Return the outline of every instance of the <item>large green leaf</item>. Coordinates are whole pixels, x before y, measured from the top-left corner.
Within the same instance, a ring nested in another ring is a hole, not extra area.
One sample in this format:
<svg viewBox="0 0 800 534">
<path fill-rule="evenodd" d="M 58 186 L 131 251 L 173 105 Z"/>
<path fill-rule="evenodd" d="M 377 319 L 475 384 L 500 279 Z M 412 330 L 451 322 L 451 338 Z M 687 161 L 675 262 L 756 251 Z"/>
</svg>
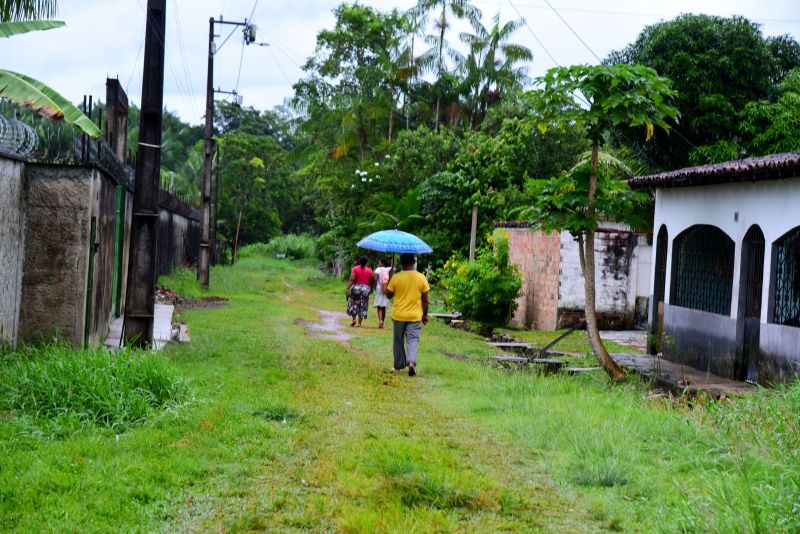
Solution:
<svg viewBox="0 0 800 534">
<path fill-rule="evenodd" d="M 4 38 L 33 31 L 41 31 L 63 27 L 65 26 L 65 23 L 61 21 L 51 20 L 44 20 L 42 21 L 26 21 L 8 22 L 0 23 L 0 38 Z"/>
<path fill-rule="evenodd" d="M 101 137 L 102 133 L 92 121 L 75 106 L 54 90 L 41 82 L 22 74 L 6 70 L 0 69 L 0 96 L 20 105 L 30 108 L 45 118 L 56 121 L 63 119 L 77 127 L 93 138 Z"/>
</svg>

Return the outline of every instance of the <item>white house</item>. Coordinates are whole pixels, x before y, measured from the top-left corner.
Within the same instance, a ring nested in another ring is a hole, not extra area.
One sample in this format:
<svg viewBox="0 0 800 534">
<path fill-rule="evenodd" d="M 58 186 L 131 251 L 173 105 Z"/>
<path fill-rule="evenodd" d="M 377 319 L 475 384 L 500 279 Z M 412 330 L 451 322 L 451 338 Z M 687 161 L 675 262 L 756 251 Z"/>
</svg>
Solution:
<svg viewBox="0 0 800 534">
<path fill-rule="evenodd" d="M 779 154 L 690 168 L 635 178 L 630 181 L 632 189 L 656 189 L 651 303 L 649 317 L 654 341 L 650 347 L 652 354 L 661 347 L 665 358 L 724 376 L 766 384 L 780 381 L 800 372 L 800 152 Z"/>
</svg>

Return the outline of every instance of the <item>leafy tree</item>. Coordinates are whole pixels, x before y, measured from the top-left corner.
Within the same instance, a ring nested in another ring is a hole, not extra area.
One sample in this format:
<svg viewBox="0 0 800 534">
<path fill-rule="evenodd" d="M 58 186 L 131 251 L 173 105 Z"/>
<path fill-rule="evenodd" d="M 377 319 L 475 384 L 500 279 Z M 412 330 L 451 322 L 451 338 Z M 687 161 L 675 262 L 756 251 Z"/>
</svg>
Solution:
<svg viewBox="0 0 800 534">
<path fill-rule="evenodd" d="M 224 136 L 218 140 L 223 158 L 223 177 L 220 189 L 220 207 L 218 229 L 236 249 L 240 243 L 257 242 L 266 242 L 281 233 L 280 215 L 274 201 L 275 195 L 283 184 L 282 175 L 288 172 L 283 160 L 285 156 L 274 138 L 263 136 L 255 136 L 237 133 Z"/>
<path fill-rule="evenodd" d="M 291 119 L 280 107 L 270 111 L 263 111 L 257 110 L 250 106 L 243 107 L 227 101 L 215 101 L 214 114 L 214 123 L 218 132 L 222 135 L 230 133 L 242 133 L 252 135 L 264 135 L 274 137 L 284 149 L 291 150 L 294 146 L 294 141 L 291 123 Z M 202 127 L 199 132 L 202 138 Z"/>
<path fill-rule="evenodd" d="M 439 131 L 440 117 L 440 110 L 442 97 L 443 81 L 445 77 L 446 69 L 444 53 L 447 49 L 447 43 L 445 38 L 446 32 L 450 25 L 451 16 L 460 19 L 467 19 L 470 23 L 480 21 L 481 11 L 466 0 L 419 0 L 415 10 L 422 17 L 432 12 L 438 12 L 434 25 L 437 33 L 428 37 L 428 41 L 435 49 L 437 81 L 436 101 L 434 118 L 435 122 L 435 129 Z"/>
<path fill-rule="evenodd" d="M 551 228 L 563 223 L 577 238 L 585 282 L 585 312 L 588 338 L 596 357 L 605 370 L 615 379 L 621 379 L 625 374 L 609 355 L 600 339 L 595 310 L 595 273 L 594 244 L 595 230 L 601 216 L 621 216 L 626 212 L 616 213 L 615 206 L 602 203 L 610 191 L 598 192 L 599 181 L 598 176 L 600 147 L 610 129 L 619 125 L 644 128 L 646 141 L 653 137 L 655 125 L 668 132 L 670 127 L 666 120 L 678 118 L 678 111 L 666 101 L 675 94 L 666 78 L 662 78 L 652 69 L 644 66 L 619 64 L 608 66 L 578 66 L 553 68 L 539 80 L 542 87 L 540 109 L 542 115 L 532 119 L 539 128 L 546 130 L 550 124 L 577 124 L 584 127 L 591 149 L 585 195 L 581 194 L 579 200 L 575 197 L 580 177 L 575 169 L 572 174 L 572 184 L 557 184 L 551 195 L 552 203 L 540 212 L 540 223 Z M 563 212 L 565 205 L 568 209 L 566 219 Z M 611 213 L 601 213 L 607 208 Z"/>
<path fill-rule="evenodd" d="M 750 102 L 767 98 L 774 93 L 774 84 L 780 73 L 792 64 L 797 43 L 786 36 L 771 42 L 763 38 L 757 24 L 737 16 L 727 18 L 704 15 L 684 14 L 672 20 L 646 27 L 634 42 L 624 49 L 611 54 L 606 63 L 622 63 L 647 65 L 673 81 L 673 86 L 677 93 L 675 104 L 681 113 L 681 124 L 669 123 L 679 130 L 676 134 L 658 139 L 647 145 L 646 150 L 657 164 L 664 168 L 675 168 L 689 164 L 691 151 L 718 143 L 735 141 L 739 131 L 737 113 Z M 645 146 L 631 133 L 623 129 L 625 141 L 641 147 Z"/>
<path fill-rule="evenodd" d="M 462 89 L 469 118 L 469 124 L 472 128 L 480 123 L 491 105 L 499 101 L 504 93 L 520 90 L 526 77 L 526 69 L 515 65 L 520 62 L 532 60 L 532 53 L 528 48 L 508 42 L 512 35 L 522 24 L 522 20 L 510 21 L 501 26 L 498 13 L 493 19 L 492 26 L 487 28 L 479 21 L 472 21 L 472 26 L 475 33 L 462 33 L 459 38 L 469 46 L 469 54 L 465 56 L 458 55 L 458 67 L 462 76 Z"/>
<path fill-rule="evenodd" d="M 795 68 L 785 77 L 780 85 L 780 95 L 775 102 L 765 100 L 749 103 L 742 112 L 740 128 L 744 139 L 743 143 L 746 148 L 748 154 L 753 156 L 800 150 L 800 92 L 800 69 Z"/>
</svg>

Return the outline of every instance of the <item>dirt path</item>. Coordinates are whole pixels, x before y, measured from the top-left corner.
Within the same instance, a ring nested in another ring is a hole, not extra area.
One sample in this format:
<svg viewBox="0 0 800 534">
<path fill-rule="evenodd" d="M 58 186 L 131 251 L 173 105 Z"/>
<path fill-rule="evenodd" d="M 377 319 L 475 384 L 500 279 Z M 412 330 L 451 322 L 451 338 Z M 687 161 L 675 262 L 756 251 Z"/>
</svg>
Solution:
<svg viewBox="0 0 800 534">
<path fill-rule="evenodd" d="M 348 317 L 345 313 L 325 310 L 314 310 L 320 314 L 321 320 L 318 322 L 301 319 L 296 319 L 295 324 L 303 326 L 308 336 L 321 339 L 329 339 L 344 343 L 354 337 L 344 329 L 346 328 L 339 321 Z"/>
</svg>

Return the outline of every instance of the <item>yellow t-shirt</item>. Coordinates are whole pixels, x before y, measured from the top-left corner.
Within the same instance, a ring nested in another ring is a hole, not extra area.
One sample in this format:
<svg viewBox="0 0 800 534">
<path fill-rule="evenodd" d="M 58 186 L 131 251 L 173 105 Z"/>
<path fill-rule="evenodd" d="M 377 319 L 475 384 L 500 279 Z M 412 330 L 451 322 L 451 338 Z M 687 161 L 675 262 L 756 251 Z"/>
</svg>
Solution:
<svg viewBox="0 0 800 534">
<path fill-rule="evenodd" d="M 393 276 L 389 282 L 387 289 L 389 291 L 394 292 L 394 301 L 392 311 L 392 319 L 397 321 L 412 322 L 416 322 L 421 321 L 423 313 L 421 299 L 421 294 L 429 292 L 430 288 L 429 284 L 425 276 L 414 270 L 407 271 L 403 270 Z"/>
</svg>

